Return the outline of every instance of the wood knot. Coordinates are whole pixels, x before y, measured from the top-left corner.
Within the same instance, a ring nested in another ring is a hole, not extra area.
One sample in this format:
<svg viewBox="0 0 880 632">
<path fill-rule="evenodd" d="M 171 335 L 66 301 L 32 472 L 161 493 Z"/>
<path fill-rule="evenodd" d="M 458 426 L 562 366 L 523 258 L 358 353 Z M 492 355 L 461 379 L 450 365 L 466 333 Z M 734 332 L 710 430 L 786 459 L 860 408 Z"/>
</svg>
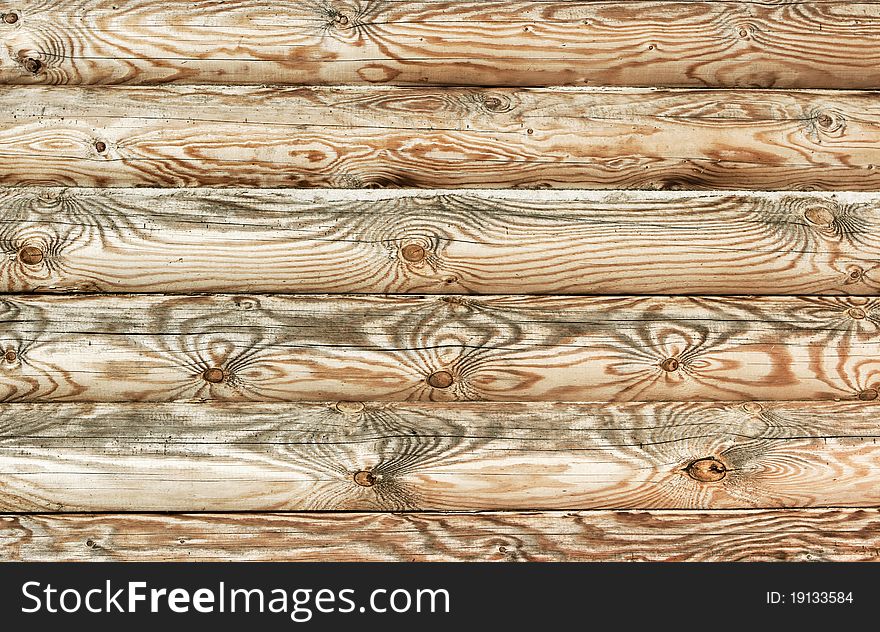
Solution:
<svg viewBox="0 0 880 632">
<path fill-rule="evenodd" d="M 335 13 L 332 20 L 333 24 L 343 27 L 348 25 L 350 21 L 346 15 L 339 13 Z"/>
<path fill-rule="evenodd" d="M 489 96 L 482 99 L 482 105 L 485 110 L 495 113 L 501 113 L 509 111 L 511 108 L 510 102 L 501 96 Z"/>
<path fill-rule="evenodd" d="M 432 373 L 427 379 L 427 383 L 433 388 L 444 389 L 450 387 L 454 382 L 454 377 L 450 372 L 443 370 Z"/>
<path fill-rule="evenodd" d="M 680 363 L 678 359 L 670 357 L 662 361 L 660 364 L 661 369 L 667 372 L 672 372 L 676 371 L 680 367 Z"/>
<path fill-rule="evenodd" d="M 11 24 L 9 25 L 15 24 L 18 20 L 18 15 L 15 13 L 8 13 L 3 15 L 3 21 L 7 24 Z"/>
<path fill-rule="evenodd" d="M 23 60 L 23 65 L 26 71 L 30 73 L 35 75 L 39 73 L 43 66 L 42 62 L 40 60 L 29 57 Z"/>
<path fill-rule="evenodd" d="M 98 141 L 94 143 L 95 150 L 99 153 L 104 153 L 107 149 L 107 145 L 102 141 Z"/>
<path fill-rule="evenodd" d="M 17 353 L 13 350 L 9 350 L 4 353 L 4 358 L 7 362 L 12 363 L 16 361 L 18 356 L 17 357 Z"/>
<path fill-rule="evenodd" d="M 39 248 L 35 246 L 25 246 L 18 252 L 18 257 L 21 262 L 27 265 L 38 265 L 43 261 L 44 257 L 43 251 Z"/>
<path fill-rule="evenodd" d="M 727 470 L 726 466 L 720 461 L 712 457 L 709 457 L 696 460 L 690 463 L 685 469 L 686 473 L 693 479 L 702 482 L 716 482 L 721 480 L 726 476 Z"/>
<path fill-rule="evenodd" d="M 840 135 L 845 131 L 846 125 L 845 119 L 837 112 L 817 112 L 813 114 L 812 119 L 813 124 L 817 130 L 821 130 L 823 134 L 836 135 Z"/>
<path fill-rule="evenodd" d="M 877 399 L 880 394 L 877 389 L 869 388 L 862 391 L 858 394 L 858 399 L 862 401 L 872 401 Z"/>
<path fill-rule="evenodd" d="M 864 309 L 858 307 L 854 307 L 847 310 L 847 313 L 849 317 L 856 320 L 860 320 L 865 319 L 867 315 Z"/>
<path fill-rule="evenodd" d="M 832 212 L 826 208 L 820 207 L 814 207 L 805 211 L 804 214 L 805 219 L 811 224 L 819 226 L 829 226 L 833 224 L 835 218 Z"/>
<path fill-rule="evenodd" d="M 408 244 L 401 249 L 401 254 L 403 259 L 411 263 L 415 263 L 423 261 L 426 257 L 426 251 L 424 247 L 418 244 Z"/>
<path fill-rule="evenodd" d="M 853 283 L 861 281 L 864 275 L 864 271 L 858 267 L 854 267 L 849 271 L 848 275 L 848 282 Z"/>
<path fill-rule="evenodd" d="M 225 378 L 225 374 L 223 370 L 216 367 L 212 367 L 205 370 L 202 376 L 204 380 L 210 383 L 221 383 Z"/>
<path fill-rule="evenodd" d="M 747 402 L 742 405 L 742 409 L 746 412 L 750 414 L 758 414 L 763 411 L 763 407 L 760 403 L 754 402 Z"/>
<path fill-rule="evenodd" d="M 365 410 L 365 406 L 362 402 L 358 402 L 340 401 L 335 406 L 338 411 L 345 414 L 357 414 Z"/>
<path fill-rule="evenodd" d="M 358 485 L 364 487 L 370 487 L 376 484 L 377 480 L 376 476 L 371 472 L 366 470 L 362 470 L 355 473 L 353 477 L 354 482 Z"/>
</svg>

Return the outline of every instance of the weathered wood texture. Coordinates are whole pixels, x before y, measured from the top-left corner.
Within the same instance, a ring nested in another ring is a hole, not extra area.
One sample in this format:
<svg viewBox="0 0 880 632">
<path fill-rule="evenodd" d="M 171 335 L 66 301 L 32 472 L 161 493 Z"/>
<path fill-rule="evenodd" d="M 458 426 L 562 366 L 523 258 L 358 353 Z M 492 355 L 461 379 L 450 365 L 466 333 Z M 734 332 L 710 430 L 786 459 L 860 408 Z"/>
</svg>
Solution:
<svg viewBox="0 0 880 632">
<path fill-rule="evenodd" d="M 68 88 L 6 86 L 0 92 L 0 145 L 1 185 L 342 187 L 496 188 L 536 187 L 669 189 L 673 188 L 878 190 L 880 184 L 880 92 L 681 91 L 562 89 L 288 88 L 224 87 L 205 86 Z"/>
<path fill-rule="evenodd" d="M 727 294 L 880 294 L 880 194 L 771 194 L 613 193 L 545 191 L 397 192 L 384 191 L 216 190 L 0 188 L 0 290 L 11 292 L 262 292 L 620 294 L 680 293 Z"/>
<path fill-rule="evenodd" d="M 880 7 L 876 2 L 814 1 L 782 2 L 519 2 L 419 2 L 348 0 L 272 3 L 250 0 L 194 3 L 180 0 L 112 2 L 101 0 L 54 0 L 13 4 L 1 11 L 12 20 L 0 21 L 0 83 L 156 83 L 174 81 L 189 83 L 406 84 L 715 86 L 813 88 L 880 88 Z"/>
<path fill-rule="evenodd" d="M 880 516 L 875 509 L 805 509 L 796 510 L 712 511 L 612 511 L 449 514 L 438 513 L 376 514 L 124 514 L 0 515 L 0 560 L 23 561 L 453 561 L 838 561 L 880 561 Z"/>
<path fill-rule="evenodd" d="M 405 404 L 8 404 L 0 408 L 0 468 L 4 473 L 0 510 L 9 512 L 76 511 L 426 510 L 707 508 L 847 506 L 871 507 L 880 503 L 880 403 L 776 402 L 729 404 L 674 402 L 654 404 L 533 404 L 511 403 Z"/>
<path fill-rule="evenodd" d="M 171 297 L 150 295 L 84 296 L 13 296 L 0 299 L 0 399 L 8 401 L 56 401 L 291 400 L 338 399 L 394 401 L 413 400 L 619 400 L 874 399 L 880 386 L 880 299 L 857 297 L 733 297 L 619 297 L 295 296 L 220 295 Z"/>
</svg>

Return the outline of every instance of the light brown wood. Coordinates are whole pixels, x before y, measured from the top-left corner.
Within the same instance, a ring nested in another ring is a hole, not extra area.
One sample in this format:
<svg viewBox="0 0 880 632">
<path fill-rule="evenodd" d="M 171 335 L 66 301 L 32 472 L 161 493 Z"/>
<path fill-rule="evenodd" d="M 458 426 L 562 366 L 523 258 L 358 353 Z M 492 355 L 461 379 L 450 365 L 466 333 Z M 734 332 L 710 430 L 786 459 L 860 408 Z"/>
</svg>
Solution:
<svg viewBox="0 0 880 632">
<path fill-rule="evenodd" d="M 880 560 L 880 49 L 880 3 L 873 1 L 571 1 L 325 0 L 319 2 L 43 0 L 0 6 L 0 378 L 0 560 L 581 561 Z"/>
<path fill-rule="evenodd" d="M 48 514 L 0 516 L 0 561 L 287 561 L 296 562 L 333 561 L 418 562 L 467 561 L 660 561 L 664 562 L 725 561 L 880 561 L 880 516 L 877 509 L 804 509 L 733 511 L 630 511 L 439 513 L 373 514 L 365 513 L 303 514 Z"/>
<path fill-rule="evenodd" d="M 653 509 L 852 506 L 871 507 L 880 503 L 880 402 L 853 402 L 814 402 L 609 404 L 509 403 L 406 404 L 353 403 L 267 404 L 17 404 L 0 407 L 0 469 L 4 474 L 0 512 L 74 511 L 451 510 L 548 509 Z"/>
<path fill-rule="evenodd" d="M 95 296 L 14 296 L 0 299 L 0 347 L 6 356 L 0 364 L 0 399 L 7 401 L 170 401 L 179 400 L 280 401 L 330 399 L 402 401 L 425 400 L 666 401 L 776 399 L 875 399 L 880 385 L 880 298 L 730 297 L 539 297 L 210 295 L 170 297 L 141 295 Z"/>
<path fill-rule="evenodd" d="M 521 2 L 422 2 L 346 0 L 270 3 L 254 0 L 196 3 L 179 0 L 140 0 L 112 3 L 101 0 L 53 0 L 13 4 L 2 11 L 17 16 L 13 24 L 0 23 L 0 81 L 10 83 L 192 83 L 403 84 L 719 86 L 810 88 L 880 88 L 880 8 L 875 2 L 815 1 L 781 2 Z"/>
<path fill-rule="evenodd" d="M 672 189 L 676 188 L 880 190 L 880 93 L 685 90 L 681 91 L 566 89 L 305 88 L 212 87 L 208 86 L 69 88 L 5 86 L 0 92 L 0 109 L 9 114 L 0 121 L 0 185 L 128 186 L 509 188 L 514 187 Z"/>
<path fill-rule="evenodd" d="M 10 292 L 302 292 L 510 294 L 586 293 L 827 294 L 871 295 L 880 292 L 880 194 L 654 193 L 602 193 L 582 191 L 366 191 L 102 189 L 0 188 L 1 229 L 0 288 Z"/>
</svg>

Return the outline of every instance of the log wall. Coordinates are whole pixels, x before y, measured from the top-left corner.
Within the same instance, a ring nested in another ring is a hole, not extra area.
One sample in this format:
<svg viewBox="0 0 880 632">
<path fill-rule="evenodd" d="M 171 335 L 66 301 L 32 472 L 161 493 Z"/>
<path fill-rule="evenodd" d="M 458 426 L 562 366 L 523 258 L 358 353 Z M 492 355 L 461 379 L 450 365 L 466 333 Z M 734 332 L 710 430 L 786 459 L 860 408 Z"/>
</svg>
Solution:
<svg viewBox="0 0 880 632">
<path fill-rule="evenodd" d="M 0 8 L 0 560 L 675 561 L 880 561 L 880 28 L 880 5 L 874 2 L 608 1 L 225 1 L 21 0 Z"/>
</svg>

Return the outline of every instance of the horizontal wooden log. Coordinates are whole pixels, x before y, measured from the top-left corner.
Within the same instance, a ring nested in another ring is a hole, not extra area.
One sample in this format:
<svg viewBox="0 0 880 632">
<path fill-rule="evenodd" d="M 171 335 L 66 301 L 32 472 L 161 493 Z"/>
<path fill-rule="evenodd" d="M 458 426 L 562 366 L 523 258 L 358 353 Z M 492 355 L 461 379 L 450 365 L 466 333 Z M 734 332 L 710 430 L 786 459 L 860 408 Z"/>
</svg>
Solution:
<svg viewBox="0 0 880 632">
<path fill-rule="evenodd" d="M 280 561 L 301 562 L 324 561 L 470 561 L 660 561 L 664 562 L 723 561 L 880 561 L 880 512 L 875 509 L 802 509 L 737 511 L 613 511 L 450 514 L 437 513 L 379 514 L 362 513 L 320 514 L 48 514 L 0 516 L 0 561 Z"/>
<path fill-rule="evenodd" d="M 98 0 L 51 0 L 16 4 L 4 9 L 0 29 L 0 81 L 10 83 L 92 84 L 181 82 L 188 83 L 371 83 L 481 85 L 569 85 L 716 86 L 811 88 L 880 88 L 880 10 L 876 2 L 814 1 L 782 2 L 673 1 L 653 2 L 468 2 L 333 0 L 275 3 L 253 0 L 195 3 L 180 0 L 109 2 Z"/>
<path fill-rule="evenodd" d="M 539 297 L 210 295 L 173 297 L 149 295 L 15 296 L 0 298 L 0 399 L 7 401 L 164 401 L 203 399 L 238 401 L 286 401 L 328 399 L 397 401 L 452 400 L 641 401 L 785 399 L 875 399 L 880 386 L 880 299 L 863 297 L 728 297 Z"/>
<path fill-rule="evenodd" d="M 0 289 L 10 292 L 294 292 L 522 294 L 835 294 L 868 295 L 880 293 L 880 194 L 655 193 L 602 193 L 582 191 L 435 191 L 419 192 L 365 191 L 237 190 L 0 188 L 0 245 L 6 256 L 0 258 Z"/>
<path fill-rule="evenodd" d="M 549 188 L 720 189 L 779 190 L 787 189 L 879 190 L 880 184 L 880 92 L 678 91 L 567 89 L 443 89 L 374 87 L 296 88 L 187 86 L 71 88 L 5 86 L 0 92 L 0 109 L 8 114 L 0 122 L 0 185 L 282 187 Z"/>
<path fill-rule="evenodd" d="M 0 489 L 0 511 L 177 511 L 613 509 L 761 508 L 843 506 L 871 507 L 880 504 L 880 402 L 805 402 L 573 404 L 550 403 L 342 404 L 9 404 L 0 408 L 0 466 L 5 484 Z"/>
</svg>

